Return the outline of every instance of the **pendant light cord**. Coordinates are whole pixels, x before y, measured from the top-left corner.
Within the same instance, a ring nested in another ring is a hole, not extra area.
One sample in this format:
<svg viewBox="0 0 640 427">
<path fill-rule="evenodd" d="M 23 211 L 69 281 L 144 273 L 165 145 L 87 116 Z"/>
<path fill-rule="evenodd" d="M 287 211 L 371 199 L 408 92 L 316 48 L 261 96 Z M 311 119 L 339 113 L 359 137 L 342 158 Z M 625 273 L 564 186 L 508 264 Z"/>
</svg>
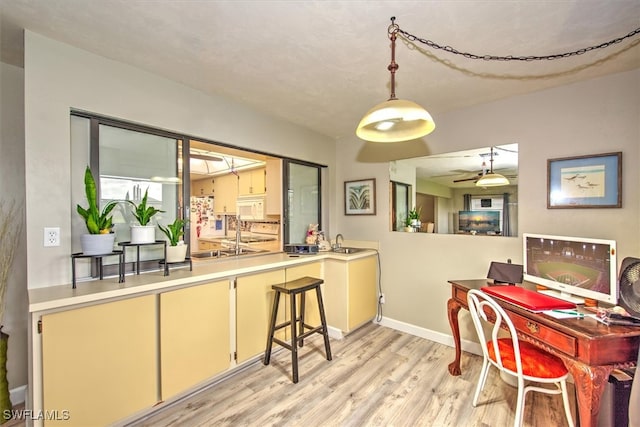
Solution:
<svg viewBox="0 0 640 427">
<path fill-rule="evenodd" d="M 399 26 L 395 22 L 396 17 L 391 17 L 391 24 L 388 28 L 388 32 L 391 43 L 391 62 L 388 67 L 387 67 L 391 74 L 390 83 L 390 96 L 389 100 L 393 100 L 397 99 L 395 92 L 395 73 L 399 67 L 395 60 L 395 50 L 397 34 L 399 30 Z"/>
<path fill-rule="evenodd" d="M 435 49 L 443 50 L 450 53 L 462 56 L 469 59 L 473 59 L 491 61 L 527 61 L 550 60 L 562 59 L 580 55 L 593 51 L 610 47 L 611 46 L 620 43 L 626 39 L 636 37 L 640 32 L 640 27 L 634 30 L 625 35 L 600 44 L 579 49 L 574 51 L 563 53 L 539 56 L 531 55 L 522 56 L 516 55 L 508 55 L 504 56 L 494 55 L 480 55 L 466 52 L 462 52 L 457 49 L 447 45 L 444 46 L 427 39 L 418 37 L 401 29 L 394 23 L 395 17 L 392 17 L 392 24 L 389 28 L 396 26 L 395 32 L 400 34 L 409 41 L 414 42 L 416 41 Z"/>
</svg>

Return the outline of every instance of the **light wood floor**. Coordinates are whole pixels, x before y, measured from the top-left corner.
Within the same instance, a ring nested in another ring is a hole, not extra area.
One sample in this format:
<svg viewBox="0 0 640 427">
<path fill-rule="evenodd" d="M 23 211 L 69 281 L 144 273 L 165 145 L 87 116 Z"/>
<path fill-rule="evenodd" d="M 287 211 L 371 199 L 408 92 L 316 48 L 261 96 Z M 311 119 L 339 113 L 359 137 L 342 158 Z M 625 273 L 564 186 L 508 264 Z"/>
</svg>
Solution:
<svg viewBox="0 0 640 427">
<path fill-rule="evenodd" d="M 473 408 L 471 404 L 481 364 L 480 356 L 463 353 L 461 377 L 451 377 L 446 367 L 454 358 L 453 348 L 370 323 L 342 340 L 332 340 L 333 361 L 329 362 L 324 357 L 322 336 L 316 335 L 306 341 L 300 355 L 298 385 L 291 382 L 290 353 L 284 350 L 272 355 L 271 365 L 256 364 L 228 379 L 157 413 L 152 417 L 134 424 L 139 426 L 366 426 L 512 426 L 517 391 L 501 381 L 495 369 L 491 371 L 477 408 Z M 560 397 L 528 392 L 524 421 L 526 426 L 567 426 Z M 573 387 L 569 383 L 569 392 L 573 395 Z M 575 403 L 571 404 L 575 420 Z"/>
</svg>

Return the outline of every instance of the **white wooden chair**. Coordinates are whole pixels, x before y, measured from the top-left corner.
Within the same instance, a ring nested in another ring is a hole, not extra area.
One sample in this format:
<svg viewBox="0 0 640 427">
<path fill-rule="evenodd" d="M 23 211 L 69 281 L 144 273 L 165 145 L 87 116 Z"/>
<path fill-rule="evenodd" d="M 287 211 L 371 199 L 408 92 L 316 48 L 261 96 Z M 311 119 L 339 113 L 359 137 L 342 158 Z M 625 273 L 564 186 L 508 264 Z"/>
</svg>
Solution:
<svg viewBox="0 0 640 427">
<path fill-rule="evenodd" d="M 562 361 L 557 357 L 525 341 L 519 341 L 516 331 L 512 321 L 504 310 L 493 298 L 478 290 L 470 290 L 467 297 L 470 312 L 483 352 L 483 364 L 473 400 L 473 407 L 477 406 L 478 398 L 486 382 L 490 366 L 494 366 L 499 370 L 517 378 L 518 393 L 515 412 L 514 427 L 522 426 L 526 393 L 530 391 L 535 391 L 550 394 L 561 394 L 568 423 L 572 427 L 574 426 L 569 403 L 566 384 L 568 372 Z M 534 385 L 525 385 L 525 381 L 541 384 L 553 384 L 553 388 Z M 505 330 L 510 334 L 507 338 L 498 333 Z"/>
</svg>

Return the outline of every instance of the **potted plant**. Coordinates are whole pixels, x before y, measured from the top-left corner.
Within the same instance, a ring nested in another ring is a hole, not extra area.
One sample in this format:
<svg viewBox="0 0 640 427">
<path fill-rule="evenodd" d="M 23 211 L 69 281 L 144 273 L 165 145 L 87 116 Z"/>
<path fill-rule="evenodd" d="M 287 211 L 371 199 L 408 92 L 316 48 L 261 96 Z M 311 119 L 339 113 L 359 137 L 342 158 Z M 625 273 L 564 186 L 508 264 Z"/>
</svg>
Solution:
<svg viewBox="0 0 640 427">
<path fill-rule="evenodd" d="M 147 206 L 148 194 L 148 187 L 139 205 L 132 201 L 127 200 L 131 205 L 133 207 L 132 212 L 139 225 L 131 225 L 131 243 L 141 244 L 146 243 L 151 243 L 155 242 L 155 226 L 149 224 L 152 217 L 158 213 L 165 212 L 152 206 Z"/>
<path fill-rule="evenodd" d="M 22 232 L 22 214 L 21 209 L 12 204 L 7 207 L 3 201 L 0 201 L 0 425 L 8 420 L 6 415 L 12 408 L 6 368 L 9 335 L 2 330 L 6 303 L 5 297 L 9 281 L 9 277 L 13 260 Z"/>
<path fill-rule="evenodd" d="M 408 212 L 407 216 L 405 220 L 405 231 L 410 232 L 416 231 L 420 226 L 420 218 L 421 208 L 417 209 L 414 205 L 414 208 Z"/>
<path fill-rule="evenodd" d="M 187 221 L 182 219 L 176 218 L 172 224 L 169 224 L 165 227 L 158 225 L 160 229 L 167 237 L 169 241 L 169 246 L 167 247 L 166 262 L 169 263 L 183 262 L 186 257 L 187 245 L 180 239 L 184 233 L 183 228 Z"/>
<path fill-rule="evenodd" d="M 89 205 L 86 209 L 77 204 L 77 212 L 84 218 L 88 233 L 81 236 L 81 246 L 84 255 L 97 255 L 106 254 L 112 252 L 115 239 L 115 234 L 110 230 L 113 226 L 111 212 L 117 204 L 117 201 L 112 201 L 106 204 L 102 210 L 99 209 L 98 203 L 96 186 L 94 178 L 89 167 L 87 166 L 84 177 L 86 199 Z"/>
</svg>

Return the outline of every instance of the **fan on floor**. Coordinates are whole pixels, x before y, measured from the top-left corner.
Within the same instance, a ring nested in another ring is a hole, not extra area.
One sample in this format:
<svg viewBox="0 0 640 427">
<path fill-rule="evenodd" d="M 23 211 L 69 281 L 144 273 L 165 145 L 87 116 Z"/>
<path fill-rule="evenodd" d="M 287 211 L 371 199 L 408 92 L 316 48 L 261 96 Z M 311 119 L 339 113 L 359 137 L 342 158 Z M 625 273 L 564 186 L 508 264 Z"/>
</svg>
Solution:
<svg viewBox="0 0 640 427">
<path fill-rule="evenodd" d="M 631 315 L 635 317 L 640 317 L 640 259 L 631 257 L 628 257 L 623 260 L 620 268 L 619 283 L 619 304 Z"/>
</svg>

